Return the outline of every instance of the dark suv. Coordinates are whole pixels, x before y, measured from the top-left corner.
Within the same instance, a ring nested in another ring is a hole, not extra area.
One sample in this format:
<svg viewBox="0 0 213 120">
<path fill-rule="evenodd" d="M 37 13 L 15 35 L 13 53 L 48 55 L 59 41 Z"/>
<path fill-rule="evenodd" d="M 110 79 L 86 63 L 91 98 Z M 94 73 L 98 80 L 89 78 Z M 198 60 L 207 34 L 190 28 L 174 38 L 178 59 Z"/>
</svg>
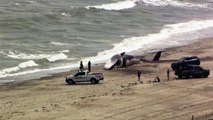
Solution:
<svg viewBox="0 0 213 120">
<path fill-rule="evenodd" d="M 177 61 L 172 63 L 171 66 L 172 69 L 174 70 L 178 69 L 183 66 L 192 65 L 200 65 L 200 59 L 196 56 L 190 56 L 188 57 L 183 57 Z"/>
<path fill-rule="evenodd" d="M 210 72 L 209 70 L 205 69 L 204 69 L 201 67 L 197 65 L 187 65 L 189 66 L 184 66 L 180 67 L 180 69 L 175 70 L 175 75 L 177 75 L 180 79 L 184 77 L 185 78 L 196 77 L 194 78 L 201 77 L 208 77 L 208 76 Z"/>
</svg>

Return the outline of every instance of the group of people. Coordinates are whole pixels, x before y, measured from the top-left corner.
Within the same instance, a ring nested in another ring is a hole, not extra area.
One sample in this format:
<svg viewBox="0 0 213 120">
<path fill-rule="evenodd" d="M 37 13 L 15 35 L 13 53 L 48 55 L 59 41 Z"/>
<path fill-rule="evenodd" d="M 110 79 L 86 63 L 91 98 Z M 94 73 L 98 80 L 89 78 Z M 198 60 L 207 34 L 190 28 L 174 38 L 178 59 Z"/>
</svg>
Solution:
<svg viewBox="0 0 213 120">
<path fill-rule="evenodd" d="M 143 81 L 141 81 L 141 71 L 139 69 L 137 73 L 138 79 L 138 81 L 141 83 L 143 83 Z M 171 70 L 167 69 L 167 80 L 171 79 L 170 78 L 170 71 Z M 153 82 L 160 82 L 160 78 L 157 76 L 154 80 Z"/>
<path fill-rule="evenodd" d="M 141 81 L 141 72 L 139 69 L 137 72 L 138 81 L 141 83 L 143 83 L 143 81 Z M 83 61 L 81 61 L 80 64 L 79 70 L 82 71 L 84 70 Z M 167 80 L 171 79 L 170 78 L 170 71 L 171 70 L 167 69 Z M 91 72 L 91 63 L 89 60 L 88 65 L 88 72 Z M 157 76 L 154 81 L 155 82 L 160 82 L 160 78 Z"/>
<path fill-rule="evenodd" d="M 84 70 L 83 61 L 81 61 L 80 64 L 79 70 L 82 71 Z M 89 60 L 88 65 L 88 72 L 91 72 L 91 62 Z"/>
</svg>

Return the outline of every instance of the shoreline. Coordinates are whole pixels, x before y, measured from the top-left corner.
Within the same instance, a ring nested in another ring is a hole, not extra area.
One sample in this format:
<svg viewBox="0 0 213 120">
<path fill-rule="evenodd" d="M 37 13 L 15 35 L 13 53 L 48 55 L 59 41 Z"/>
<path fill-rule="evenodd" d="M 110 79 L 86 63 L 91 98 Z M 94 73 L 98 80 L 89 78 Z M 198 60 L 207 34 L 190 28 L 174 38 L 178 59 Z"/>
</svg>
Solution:
<svg viewBox="0 0 213 120">
<path fill-rule="evenodd" d="M 47 75 L 42 77 L 31 79 L 19 80 L 15 81 L 17 80 L 2 80 L 5 81 L 12 81 L 10 82 L 1 82 L 1 79 L 0 81 L 1 85 L 0 83 L 0 90 L 2 86 L 3 87 L 7 86 L 11 86 L 22 85 L 20 84 L 24 83 L 22 84 L 35 81 L 44 80 L 56 78 L 62 77 L 70 74 L 70 72 L 73 72 L 78 70 L 78 67 L 73 67 L 72 69 L 62 72 L 55 73 L 51 74 L 47 74 Z M 192 43 L 186 45 L 174 47 L 164 49 L 163 52 L 166 51 L 174 51 L 174 50 L 183 48 L 188 46 L 192 46 L 200 43 L 203 41 L 208 41 L 209 39 L 213 39 L 213 38 L 204 38 L 206 39 L 202 39 Z M 103 69 L 104 63 L 96 63 L 91 67 L 102 67 Z M 148 53 L 144 56 L 148 56 L 151 54 L 149 53 Z M 161 56 L 160 60 L 163 59 L 163 56 Z M 210 59 L 212 58 L 208 58 L 206 59 Z M 205 59 L 206 58 L 202 59 L 205 60 Z M 151 55 L 152 57 L 152 52 Z"/>
<path fill-rule="evenodd" d="M 73 68 L 68 71 L 55 73 L 54 74 L 50 74 L 42 77 L 33 79 L 17 80 L 18 81 L 14 80 L 2 80 L 3 81 L 12 81 L 10 82 L 1 82 L 1 80 L 0 81 L 0 90 L 2 86 L 3 87 L 10 86 L 21 85 L 23 82 L 23 84 L 26 83 L 36 81 L 44 80 L 56 78 L 62 77 L 70 74 L 70 72 L 72 72 L 77 71 L 77 67 L 75 68 Z M 95 64 L 91 67 L 102 67 L 104 63 L 97 63 L 99 64 Z"/>
<path fill-rule="evenodd" d="M 31 79 L 13 80 L 0 80 L 0 87 L 3 86 L 12 85 L 10 84 L 14 85 L 23 83 L 22 82 L 24 83 L 29 81 L 30 82 L 36 80 L 41 80 L 50 79 L 58 76 L 65 75 L 63 74 L 68 75 L 65 73 L 69 73 L 71 71 L 75 71 L 79 68 L 78 67 L 74 67 L 69 70 L 58 70 L 61 71 L 65 71 L 63 72 L 54 72 L 50 74 L 47 71 L 47 74 L 40 77 L 36 77 Z M 204 40 L 204 41 L 212 38 L 204 38 L 206 39 L 202 39 L 199 41 L 194 42 L 186 45 L 173 47 L 164 49 L 163 51 L 173 51 L 175 49 L 181 49 L 183 47 L 192 45 L 200 42 Z M 95 64 L 91 67 L 103 67 L 104 65 L 104 63 L 93 63 Z M 145 56 L 149 56 L 150 54 L 152 55 L 153 53 L 148 53 L 146 54 L 145 55 Z M 3 81 L 9 81 L 7 82 L 1 82 Z M 163 57 L 159 58 L 162 59 L 162 58 Z M 32 74 L 34 73 L 29 73 Z"/>
<path fill-rule="evenodd" d="M 170 74 L 170 81 L 167 80 L 166 71 L 170 66 L 170 62 L 148 63 L 143 63 L 131 66 L 126 69 L 122 69 L 118 70 L 114 69 L 109 71 L 103 69 L 103 64 L 99 64 L 95 66 L 92 66 L 92 72 L 102 72 L 104 75 L 104 80 L 98 84 L 92 85 L 89 83 L 79 83 L 75 85 L 67 85 L 64 80 L 65 76 L 77 70 L 72 70 L 67 72 L 55 74 L 52 76 L 34 80 L 29 80 L 25 82 L 10 85 L 0 86 L 0 119 L 4 120 L 9 119 L 24 120 L 33 119 L 31 120 L 42 119 L 48 120 L 57 119 L 69 120 L 72 119 L 120 119 L 124 118 L 129 119 L 143 119 L 152 120 L 156 119 L 161 120 L 182 119 L 191 119 L 193 114 L 196 120 L 213 118 L 213 81 L 211 72 L 208 78 L 195 78 L 178 80 L 172 71 Z M 162 54 L 161 60 L 168 60 L 176 58 L 178 59 L 185 56 L 192 55 L 196 55 L 202 58 L 201 61 L 201 65 L 203 68 L 213 70 L 213 64 L 212 62 L 213 58 L 213 38 L 208 38 L 186 46 L 166 49 Z M 143 82 L 142 85 L 137 79 L 137 70 L 141 70 L 142 74 L 141 78 Z M 161 82 L 157 83 L 148 82 L 153 80 L 156 76 L 160 76 Z"/>
</svg>

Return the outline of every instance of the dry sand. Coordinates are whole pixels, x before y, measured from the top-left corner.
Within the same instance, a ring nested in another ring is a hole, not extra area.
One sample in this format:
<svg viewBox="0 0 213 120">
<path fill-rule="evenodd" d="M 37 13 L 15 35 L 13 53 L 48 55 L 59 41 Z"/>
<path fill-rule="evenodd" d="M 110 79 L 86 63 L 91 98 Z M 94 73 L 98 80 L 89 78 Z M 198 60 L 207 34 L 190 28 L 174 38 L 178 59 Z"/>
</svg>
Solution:
<svg viewBox="0 0 213 120">
<path fill-rule="evenodd" d="M 35 80 L 17 84 L 13 84 L 0 87 L 0 120 L 55 120 L 98 119 L 110 119 L 121 120 L 126 119 L 130 120 L 134 119 L 139 120 L 191 120 L 193 114 L 196 120 L 201 119 L 208 119 L 213 118 L 213 86 L 212 73 L 208 78 L 186 79 L 178 80 L 176 76 L 174 76 L 174 72 L 171 72 L 170 80 L 168 82 L 166 75 L 166 71 L 170 66 L 170 62 L 164 62 L 160 63 L 143 63 L 129 67 L 127 69 L 107 71 L 103 69 L 103 65 L 91 67 L 93 72 L 103 72 L 105 79 L 98 84 L 92 85 L 89 83 L 84 83 L 73 85 L 67 85 L 64 81 L 64 77 L 69 74 L 75 72 L 64 73 L 53 76 L 55 77 L 44 78 L 39 80 Z M 213 39 L 208 39 L 183 47 L 169 49 L 162 53 L 161 60 L 168 60 L 183 57 L 183 56 L 196 55 L 202 58 L 201 66 L 208 69 L 213 70 Z M 137 81 L 137 70 L 142 70 L 142 79 L 144 83 L 142 84 Z M 149 81 L 154 79 L 157 75 L 161 78 L 161 83 L 150 83 Z"/>
</svg>

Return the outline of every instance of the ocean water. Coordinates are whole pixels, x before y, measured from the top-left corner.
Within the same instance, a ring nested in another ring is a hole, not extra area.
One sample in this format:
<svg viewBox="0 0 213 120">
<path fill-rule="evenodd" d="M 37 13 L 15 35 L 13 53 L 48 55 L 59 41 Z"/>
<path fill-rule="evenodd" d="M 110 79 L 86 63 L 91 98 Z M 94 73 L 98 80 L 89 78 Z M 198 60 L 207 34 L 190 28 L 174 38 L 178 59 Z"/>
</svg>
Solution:
<svg viewBox="0 0 213 120">
<path fill-rule="evenodd" d="M 66 71 L 79 66 L 80 60 L 86 65 L 89 60 L 94 64 L 104 62 L 114 54 L 125 52 L 133 54 L 142 55 L 154 50 L 160 50 L 173 47 L 185 45 L 196 41 L 203 38 L 213 37 L 213 0 L 85 0 L 10 0 L 0 1 L 0 81 L 11 81 L 32 79 L 37 78 L 55 73 Z"/>
</svg>

